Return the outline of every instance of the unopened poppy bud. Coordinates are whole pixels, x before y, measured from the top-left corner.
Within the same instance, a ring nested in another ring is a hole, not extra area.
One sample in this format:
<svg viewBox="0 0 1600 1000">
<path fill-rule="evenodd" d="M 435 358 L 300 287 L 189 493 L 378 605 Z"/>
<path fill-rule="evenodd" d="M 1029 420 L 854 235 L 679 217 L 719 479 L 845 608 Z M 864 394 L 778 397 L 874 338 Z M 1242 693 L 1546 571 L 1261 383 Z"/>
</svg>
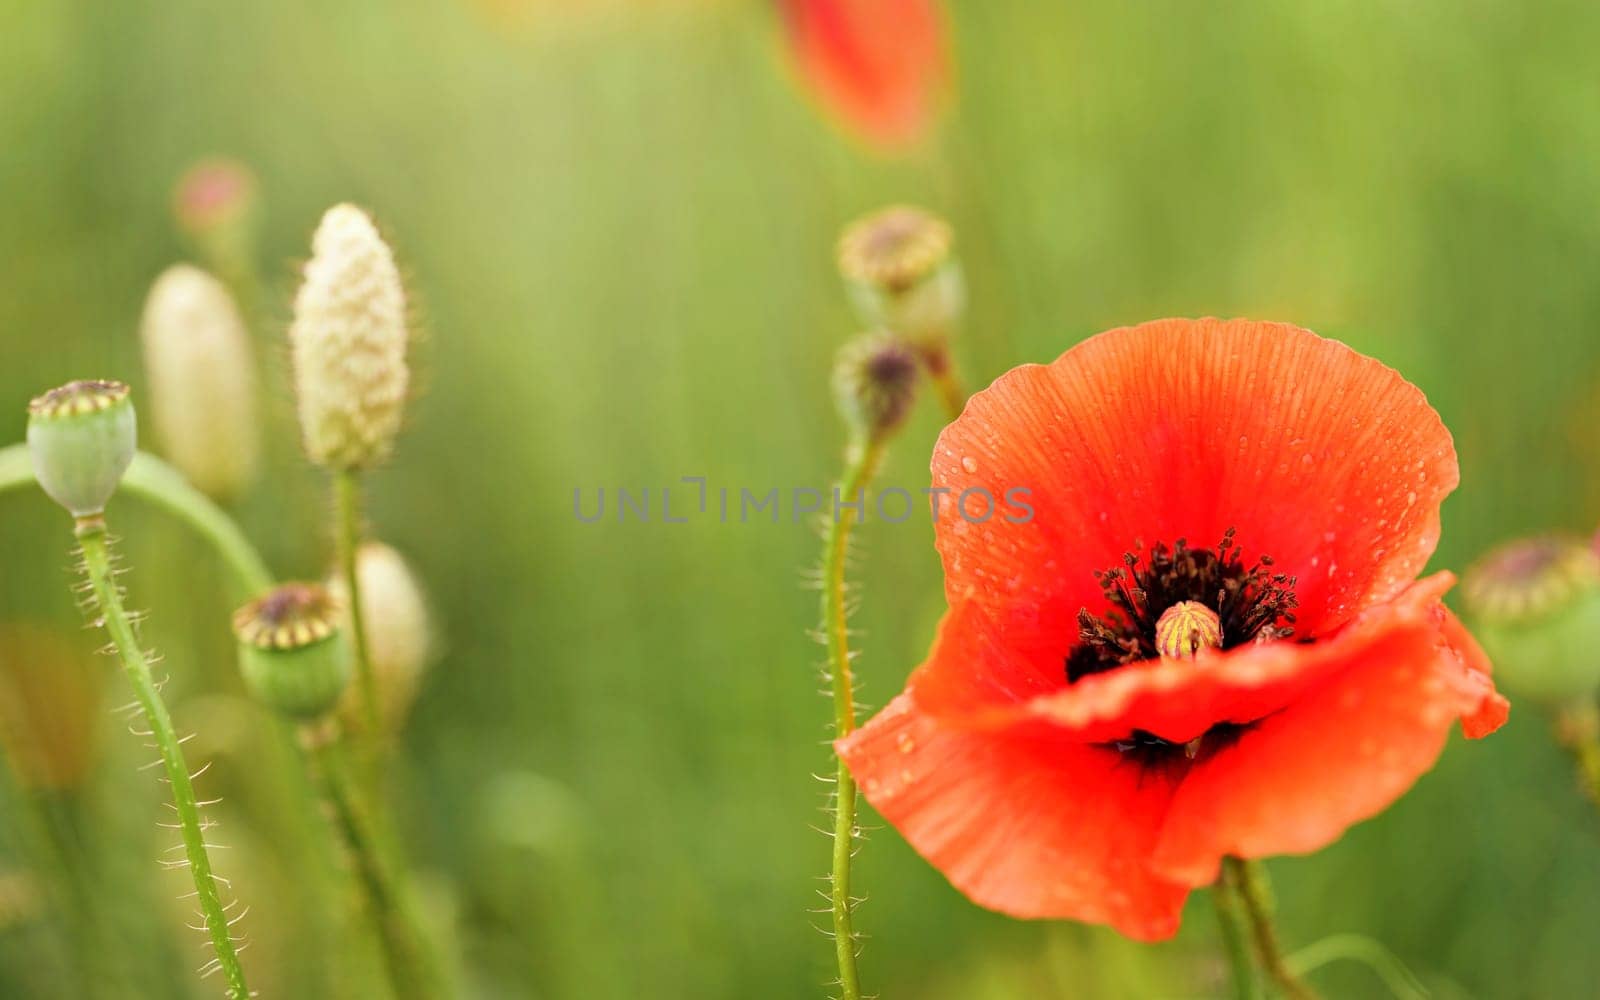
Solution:
<svg viewBox="0 0 1600 1000">
<path fill-rule="evenodd" d="M 918 375 L 917 357 L 911 349 L 891 334 L 881 331 L 865 334 L 846 344 L 839 352 L 833 376 L 833 386 L 839 412 L 853 432 L 871 439 L 881 438 L 896 429 L 904 420 L 914 399 Z"/>
<path fill-rule="evenodd" d="M 257 201 L 258 184 L 254 175 L 244 164 L 229 158 L 215 157 L 199 161 L 185 171 L 175 186 L 173 194 L 173 211 L 180 228 L 193 237 L 205 241 L 219 230 L 243 225 L 254 211 Z"/>
<path fill-rule="evenodd" d="M 406 309 L 403 286 L 392 253 L 364 211 L 345 203 L 327 211 L 313 237 L 313 252 L 294 304 L 294 316 L 289 333 L 299 416 L 305 449 L 312 462 L 334 469 L 366 467 L 387 457 L 398 431 L 408 387 Z"/>
<path fill-rule="evenodd" d="M 1513 541 L 1489 552 L 1466 572 L 1462 587 L 1465 609 L 1474 626 L 1473 631 L 1495 666 L 1495 680 L 1509 691 L 1556 707 L 1592 695 L 1600 686 L 1600 558 L 1582 539 L 1553 536 Z"/>
<path fill-rule="evenodd" d="M 231 295 L 220 281 L 194 266 L 180 265 L 169 268 L 155 282 L 146 301 L 141 330 L 154 425 L 165 454 L 195 486 L 216 499 L 238 496 L 252 481 L 258 464 L 259 442 L 256 369 L 248 333 Z"/>
<path fill-rule="evenodd" d="M 33 399 L 30 404 L 27 438 L 35 475 L 46 494 L 78 518 L 101 514 L 134 456 L 137 436 L 135 413 L 127 385 L 117 381 L 81 380 L 65 384 Z"/>
<path fill-rule="evenodd" d="M 1197 601 L 1179 601 L 1162 613 L 1155 626 L 1155 644 L 1161 656 L 1173 658 L 1195 658 L 1201 650 L 1218 649 L 1222 644 L 1221 623 L 1217 612 Z"/>
<path fill-rule="evenodd" d="M 277 587 L 236 610 L 232 624 L 239 645 L 241 673 L 251 694 L 270 707 L 297 720 L 318 719 L 333 710 L 351 677 L 351 657 L 339 625 L 340 609 L 326 589 L 317 583 L 288 583 Z"/>
<path fill-rule="evenodd" d="M 432 648 L 432 634 L 424 595 L 409 567 L 396 550 L 380 542 L 365 542 L 357 551 L 357 574 L 380 719 L 386 729 L 397 731 L 414 701 Z M 343 575 L 336 570 L 329 575 L 328 589 L 342 608 L 341 625 L 349 629 L 348 597 Z M 362 719 L 362 708 L 356 687 L 351 685 L 341 702 L 339 711 L 349 725 L 358 726 Z"/>
<path fill-rule="evenodd" d="M 953 235 L 947 223 L 922 209 L 906 206 L 891 206 L 860 219 L 845 230 L 839 242 L 838 266 L 862 321 L 894 331 L 929 355 L 941 355 L 964 306 L 964 287 L 960 270 L 952 255 Z"/>
</svg>

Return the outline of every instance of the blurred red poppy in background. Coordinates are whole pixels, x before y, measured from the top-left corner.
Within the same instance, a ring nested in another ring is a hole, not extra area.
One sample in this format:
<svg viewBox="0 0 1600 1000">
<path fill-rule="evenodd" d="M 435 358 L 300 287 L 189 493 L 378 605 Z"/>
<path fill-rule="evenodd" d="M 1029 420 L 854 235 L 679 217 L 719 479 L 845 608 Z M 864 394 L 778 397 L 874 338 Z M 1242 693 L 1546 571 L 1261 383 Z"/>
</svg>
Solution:
<svg viewBox="0 0 1600 1000">
<path fill-rule="evenodd" d="M 974 902 L 1021 917 L 1069 917 L 1108 924 L 1140 940 L 1172 935 L 1188 890 L 1215 881 L 1222 859 L 1315 851 L 1390 804 L 1436 761 L 1455 719 L 1475 738 L 1502 724 L 1508 707 L 1491 685 L 1487 658 L 1439 599 L 1454 580 L 1447 572 L 1416 580 L 1438 542 L 1440 502 L 1459 482 L 1453 440 L 1420 391 L 1383 364 L 1299 328 L 1266 322 L 1168 320 L 1099 334 L 1047 366 L 1023 365 L 978 394 L 940 437 L 932 463 L 933 487 L 947 489 L 935 526 L 950 608 L 929 657 L 885 711 L 837 745 L 868 800 Z M 1033 517 L 985 504 L 1021 486 Z"/>
<path fill-rule="evenodd" d="M 927 135 L 949 76 L 948 47 L 940 12 L 933 0 L 778 0 L 790 49 L 802 80 L 829 113 L 845 127 L 878 148 L 895 149 L 912 145 Z"/>
</svg>

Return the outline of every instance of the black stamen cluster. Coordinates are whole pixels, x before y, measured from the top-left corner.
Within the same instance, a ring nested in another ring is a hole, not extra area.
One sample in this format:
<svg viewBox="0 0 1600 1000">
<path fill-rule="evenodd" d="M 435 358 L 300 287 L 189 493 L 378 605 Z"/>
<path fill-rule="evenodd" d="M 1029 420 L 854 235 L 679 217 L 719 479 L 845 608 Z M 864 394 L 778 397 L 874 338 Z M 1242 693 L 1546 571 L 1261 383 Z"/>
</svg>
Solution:
<svg viewBox="0 0 1600 1000">
<path fill-rule="evenodd" d="M 1189 547 L 1185 539 L 1178 539 L 1172 547 L 1157 542 L 1142 563 L 1134 551 L 1124 554 L 1124 565 L 1095 574 L 1112 609 L 1099 618 L 1083 608 L 1079 613 L 1079 644 L 1064 658 L 1068 682 L 1159 655 L 1155 641 L 1156 623 L 1167 609 L 1182 601 L 1199 602 L 1219 614 L 1224 650 L 1251 642 L 1290 637 L 1293 633 L 1296 579 L 1289 575 L 1271 572 L 1272 558 L 1262 555 L 1254 565 L 1245 566 L 1234 528 L 1229 528 L 1215 550 Z"/>
</svg>

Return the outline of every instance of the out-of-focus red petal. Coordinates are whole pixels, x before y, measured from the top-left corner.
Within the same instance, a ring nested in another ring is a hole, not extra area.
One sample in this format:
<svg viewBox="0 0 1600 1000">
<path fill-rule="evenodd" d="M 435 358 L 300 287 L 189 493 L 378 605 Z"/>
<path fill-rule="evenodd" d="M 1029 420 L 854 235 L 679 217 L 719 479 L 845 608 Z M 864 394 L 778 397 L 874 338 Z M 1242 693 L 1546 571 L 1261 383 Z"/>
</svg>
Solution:
<svg viewBox="0 0 1600 1000">
<path fill-rule="evenodd" d="M 1109 924 L 1141 941 L 1165 938 L 1175 933 L 1187 889 L 1152 875 L 1146 865 L 1173 791 L 1172 780 L 1141 768 L 1113 750 L 1085 745 L 1042 732 L 979 732 L 950 729 L 917 709 L 909 696 L 902 694 L 861 729 L 836 744 L 865 796 L 952 884 L 980 905 L 1022 918 L 1068 918 Z"/>
<path fill-rule="evenodd" d="M 1392 598 L 1421 571 L 1437 542 L 1439 504 L 1459 481 L 1452 438 L 1420 391 L 1391 369 L 1338 343 L 1286 324 L 1206 319 L 1161 321 L 1105 332 L 1071 349 L 1050 365 L 1015 368 L 970 400 L 964 413 L 941 434 L 932 462 L 933 486 L 947 491 L 935 530 L 951 606 L 969 598 L 982 604 L 1009 644 L 1063 654 L 1075 642 L 1077 609 L 1105 607 L 1092 573 L 1119 564 L 1123 551 L 1183 537 L 1196 546 L 1212 546 L 1233 526 L 1247 562 L 1262 553 L 1298 579 L 1299 635 L 1325 635 L 1368 605 Z M 1020 524 L 1004 496 L 1023 487 L 1034 516 Z M 980 523 L 984 494 L 997 500 L 995 515 Z"/>
<path fill-rule="evenodd" d="M 1177 790 L 1151 863 L 1158 872 L 1194 887 L 1214 881 L 1224 855 L 1250 857 L 1316 851 L 1337 839 L 1349 826 L 1383 811 L 1435 763 L 1455 719 L 1475 717 L 1492 693 L 1485 676 L 1467 668 L 1439 629 L 1394 628 L 1358 652 L 1329 682 L 1241 733 L 1234 743 L 1198 760 Z"/>
<path fill-rule="evenodd" d="M 942 22 L 934 0 L 781 0 L 788 40 L 802 78 L 826 107 L 855 132 L 881 146 L 899 146 L 915 142 L 927 131 L 947 76 L 947 53 Z"/>
<path fill-rule="evenodd" d="M 1436 641 L 1446 612 L 1438 601 L 1454 582 L 1453 574 L 1441 572 L 1416 582 L 1394 600 L 1370 608 L 1333 635 L 1309 645 L 1286 641 L 1243 647 L 1193 660 L 1158 659 L 1140 662 L 1065 685 L 1062 662 L 1022 655 L 999 640 L 995 629 L 972 601 L 949 613 L 928 661 L 915 671 L 907 685 L 922 710 L 957 725 L 978 728 L 1003 728 L 1031 721 L 1047 722 L 1083 742 L 1124 740 L 1136 729 L 1183 744 L 1221 723 L 1246 723 L 1268 716 L 1349 666 L 1393 631 L 1411 631 Z"/>
</svg>

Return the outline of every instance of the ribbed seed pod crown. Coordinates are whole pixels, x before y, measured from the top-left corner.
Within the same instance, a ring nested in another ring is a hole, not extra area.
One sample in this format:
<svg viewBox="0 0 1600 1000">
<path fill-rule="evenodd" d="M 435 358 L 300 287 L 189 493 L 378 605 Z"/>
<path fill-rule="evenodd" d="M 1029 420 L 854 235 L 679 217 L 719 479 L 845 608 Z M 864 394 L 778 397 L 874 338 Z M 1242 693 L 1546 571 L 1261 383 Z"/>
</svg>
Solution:
<svg viewBox="0 0 1600 1000">
<path fill-rule="evenodd" d="M 294 303 L 294 316 L 289 333 L 299 416 L 305 450 L 314 463 L 336 469 L 366 467 L 384 459 L 391 451 L 401 420 L 408 387 L 406 309 L 405 292 L 392 254 L 369 217 L 359 208 L 344 203 L 327 210 L 313 238 L 313 253 Z"/>
<path fill-rule="evenodd" d="M 147 297 L 140 334 L 151 391 L 148 402 L 158 439 L 166 456 L 202 491 L 221 500 L 241 494 L 255 476 L 259 455 L 258 389 L 255 362 L 247 330 L 231 295 L 220 281 L 195 266 L 176 265 L 158 277 Z"/>
<path fill-rule="evenodd" d="M 233 616 L 233 628 L 239 647 L 241 673 L 250 692 L 270 707 L 290 717 L 304 720 L 322 717 L 335 707 L 351 676 L 351 660 L 348 646 L 339 628 L 340 607 L 323 586 L 315 583 L 287 583 L 276 587 L 238 609 Z"/>
<path fill-rule="evenodd" d="M 870 325 L 886 327 L 926 352 L 943 350 L 964 306 L 964 283 L 953 253 L 953 235 L 949 224 L 931 213 L 911 206 L 894 205 L 862 217 L 846 228 L 838 243 L 838 265 L 849 294 L 863 321 Z"/>
</svg>

